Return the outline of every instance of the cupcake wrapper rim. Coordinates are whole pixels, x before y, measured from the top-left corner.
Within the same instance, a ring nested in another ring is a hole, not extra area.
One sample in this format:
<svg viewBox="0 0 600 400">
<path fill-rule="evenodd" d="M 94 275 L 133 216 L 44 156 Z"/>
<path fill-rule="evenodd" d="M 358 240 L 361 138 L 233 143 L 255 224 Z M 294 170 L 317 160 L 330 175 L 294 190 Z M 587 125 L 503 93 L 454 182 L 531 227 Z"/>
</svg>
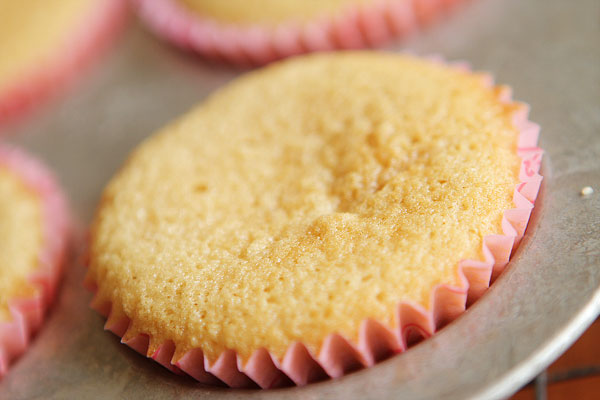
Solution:
<svg viewBox="0 0 600 400">
<path fill-rule="evenodd" d="M 5 374 L 11 361 L 23 353 L 28 345 L 31 337 L 41 325 L 45 311 L 54 297 L 64 261 L 67 251 L 70 226 L 66 199 L 56 183 L 54 176 L 41 164 L 17 149 L 7 145 L 0 145 L 0 166 L 6 167 L 13 172 L 32 190 L 39 195 L 42 202 L 43 226 L 43 247 L 38 257 L 39 264 L 35 271 L 29 276 L 28 280 L 37 290 L 34 296 L 26 298 L 16 298 L 9 301 L 10 320 L 0 322 L 0 378 Z"/>
<path fill-rule="evenodd" d="M 284 22 L 272 27 L 256 25 L 239 26 L 229 23 L 220 23 L 210 18 L 196 15 L 186 9 L 176 0 L 131 0 L 140 17 L 153 32 L 185 50 L 197 52 L 209 58 L 243 66 L 263 65 L 275 60 L 303 53 L 339 49 L 353 49 L 379 46 L 393 39 L 406 36 L 421 26 L 427 25 L 457 4 L 465 0 L 380 0 L 370 5 L 356 6 L 348 8 L 338 16 L 321 18 L 305 23 Z"/>
</svg>

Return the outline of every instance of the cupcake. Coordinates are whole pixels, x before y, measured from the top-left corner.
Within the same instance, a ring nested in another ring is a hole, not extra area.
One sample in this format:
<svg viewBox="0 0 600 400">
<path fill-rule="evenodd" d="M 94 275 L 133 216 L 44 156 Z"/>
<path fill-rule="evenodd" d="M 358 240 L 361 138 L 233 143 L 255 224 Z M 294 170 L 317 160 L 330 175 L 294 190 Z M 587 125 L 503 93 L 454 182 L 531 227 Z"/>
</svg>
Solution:
<svg viewBox="0 0 600 400">
<path fill-rule="evenodd" d="M 50 11 L 46 2 L 38 0 L 0 0 L 0 89 L 0 124 L 22 112 L 54 89 L 71 76 L 91 57 L 100 49 L 115 31 L 125 11 L 123 0 L 54 0 Z"/>
<path fill-rule="evenodd" d="M 88 282 L 95 292 L 92 306 L 109 318 L 105 327 L 122 337 L 122 341 L 174 371 L 182 371 L 203 382 L 223 382 L 231 387 L 299 385 L 343 374 L 378 362 L 429 336 L 462 313 L 467 303 L 476 300 L 507 263 L 513 248 L 523 234 L 541 181 L 538 171 L 541 152 L 536 146 L 538 127 L 527 121 L 527 106 L 511 101 L 507 88 L 493 86 L 488 75 L 470 73 L 463 65 L 451 66 L 410 56 L 368 52 L 352 52 L 302 56 L 243 76 L 140 145 L 104 190 L 91 230 Z"/>
<path fill-rule="evenodd" d="M 11 361 L 24 352 L 32 335 L 41 325 L 46 308 L 54 296 L 67 246 L 67 214 L 65 201 L 51 174 L 41 165 L 30 157 L 11 147 L 0 145 L 0 263 L 2 267 L 0 271 L 0 378 L 5 374 Z"/>
<path fill-rule="evenodd" d="M 306 52 L 367 47 L 380 45 L 395 37 L 404 36 L 413 31 L 417 26 L 426 24 L 447 10 L 460 0 L 332 0 L 314 1 L 292 0 L 263 0 L 250 2 L 241 0 L 218 1 L 214 0 L 133 0 L 141 17 L 153 31 L 182 48 L 197 52 L 207 57 L 242 65 L 261 65 L 277 59 Z"/>
</svg>

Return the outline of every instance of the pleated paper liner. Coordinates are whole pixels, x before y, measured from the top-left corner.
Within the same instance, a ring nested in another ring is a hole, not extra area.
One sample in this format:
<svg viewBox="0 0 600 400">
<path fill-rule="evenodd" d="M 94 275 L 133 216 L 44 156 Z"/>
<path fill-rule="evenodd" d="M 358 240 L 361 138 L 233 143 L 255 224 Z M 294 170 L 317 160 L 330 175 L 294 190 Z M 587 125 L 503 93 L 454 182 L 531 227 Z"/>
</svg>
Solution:
<svg viewBox="0 0 600 400">
<path fill-rule="evenodd" d="M 542 179 L 539 173 L 543 151 L 537 147 L 539 126 L 528 120 L 529 106 L 513 101 L 510 89 L 505 86 L 494 86 L 492 77 L 487 74 L 480 74 L 485 85 L 495 92 L 499 100 L 513 107 L 513 124 L 519 131 L 517 152 L 521 160 L 519 181 L 514 190 L 513 200 L 514 208 L 505 211 L 502 220 L 502 234 L 484 236 L 482 246 L 484 260 L 463 260 L 458 264 L 461 280 L 460 286 L 438 285 L 432 290 L 431 299 L 432 309 L 428 310 L 417 304 L 401 300 L 397 306 L 395 328 L 370 319 L 364 320 L 360 326 L 359 338 L 356 343 L 334 332 L 325 338 L 317 354 L 312 354 L 302 342 L 291 343 L 281 360 L 266 349 L 257 349 L 245 364 L 233 350 L 224 351 L 213 364 L 204 356 L 201 347 L 191 350 L 181 355 L 172 341 L 156 344 L 148 334 L 135 334 L 132 321 L 118 309 L 96 297 L 92 301 L 91 306 L 108 319 L 104 327 L 122 338 L 122 342 L 144 355 L 150 357 L 172 371 L 178 373 L 186 373 L 202 383 L 213 384 L 223 383 L 234 388 L 251 387 L 270 388 L 291 385 L 302 385 L 328 378 L 335 378 L 357 369 L 370 366 L 392 355 L 403 352 L 412 345 L 429 337 L 463 313 L 467 307 L 483 295 L 490 284 L 504 269 L 525 232 Z M 465 63 L 453 63 L 451 67 L 470 73 L 470 67 Z M 85 284 L 95 293 L 98 284 L 88 276 Z M 432 61 L 444 63 L 439 57 L 432 57 Z"/>
<path fill-rule="evenodd" d="M 67 209 L 67 203 L 52 174 L 39 162 L 15 148 L 5 145 L 0 145 L 0 167 L 7 168 L 21 179 L 25 185 L 41 199 L 43 220 L 43 247 L 38 257 L 39 264 L 36 270 L 28 279 L 32 286 L 36 288 L 36 294 L 31 297 L 21 298 L 15 298 L 9 301 L 9 308 L 11 319 L 7 321 L 0 321 L 0 379 L 6 372 L 10 363 L 25 351 L 33 334 L 38 330 L 42 323 L 46 309 L 54 297 L 68 245 L 69 229 L 69 219 Z"/>
<path fill-rule="evenodd" d="M 254 25 L 243 26 L 230 23 L 223 23 L 210 18 L 198 15 L 188 10 L 177 0 L 131 0 L 137 10 L 140 17 L 153 32 L 183 49 L 198 53 L 208 58 L 243 66 L 263 65 L 275 60 L 303 53 L 339 49 L 353 49 L 379 46 L 393 39 L 406 36 L 420 27 L 428 24 L 445 14 L 454 6 L 464 0 L 376 0 L 371 4 L 351 7 L 333 17 L 319 18 L 307 23 L 299 23 L 285 22 L 273 27 Z"/>
<path fill-rule="evenodd" d="M 84 15 L 80 24 L 76 26 L 65 42 L 44 62 L 33 66 L 22 74 L 11 86 L 0 92 L 0 136 L 2 133 L 2 126 L 19 118 L 45 99 L 55 94 L 65 87 L 87 65 L 103 51 L 116 35 L 125 20 L 126 12 L 126 0 L 98 0 L 92 11 Z"/>
</svg>

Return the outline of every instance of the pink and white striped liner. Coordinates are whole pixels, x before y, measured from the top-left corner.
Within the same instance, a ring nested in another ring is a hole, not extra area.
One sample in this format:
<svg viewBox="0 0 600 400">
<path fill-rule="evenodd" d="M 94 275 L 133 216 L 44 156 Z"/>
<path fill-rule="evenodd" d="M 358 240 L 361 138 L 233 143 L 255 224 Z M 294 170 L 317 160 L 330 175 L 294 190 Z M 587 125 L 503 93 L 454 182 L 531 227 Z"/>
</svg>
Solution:
<svg viewBox="0 0 600 400">
<path fill-rule="evenodd" d="M 5 374 L 9 366 L 10 362 L 22 354 L 28 345 L 31 337 L 41 325 L 45 311 L 54 297 L 68 246 L 69 228 L 69 221 L 66 199 L 57 185 L 54 177 L 41 163 L 13 147 L 6 145 L 0 145 L 0 168 L 7 168 L 14 173 L 33 191 L 41 198 L 43 210 L 43 247 L 39 255 L 39 265 L 36 271 L 28 278 L 30 283 L 39 290 L 33 297 L 23 298 L 16 298 L 9 302 L 9 308 L 12 319 L 8 321 L 0 321 L 0 379 Z"/>
<path fill-rule="evenodd" d="M 94 10 L 82 19 L 81 25 L 75 28 L 74 32 L 62 46 L 49 60 L 34 66 L 28 71 L 22 74 L 22 77 L 0 93 L 0 135 L 3 125 L 23 114 L 44 99 L 55 93 L 96 56 L 110 43 L 123 24 L 126 14 L 126 0 L 100 0 Z"/>
<path fill-rule="evenodd" d="M 189 11 L 176 0 L 131 0 L 143 21 L 158 35 L 172 42 L 181 48 L 201 54 L 209 58 L 244 66 L 262 65 L 275 60 L 303 53 L 339 49 L 354 49 L 381 45 L 396 37 L 406 36 L 420 26 L 428 24 L 463 0 L 377 0 L 371 5 L 356 6 L 335 17 L 322 18 L 306 24 L 284 23 L 274 27 L 256 26 L 241 26 L 219 22 L 211 19 L 196 15 Z"/>
<path fill-rule="evenodd" d="M 224 384 L 236 388 L 250 387 L 271 388 L 294 384 L 303 385 L 330 377 L 335 378 L 357 369 L 370 366 L 394 354 L 403 352 L 409 347 L 434 334 L 465 311 L 466 307 L 483 295 L 490 284 L 503 270 L 524 234 L 542 179 L 539 173 L 543 151 L 537 145 L 540 127 L 528 120 L 529 106 L 513 101 L 510 87 L 494 85 L 491 75 L 481 74 L 484 84 L 494 90 L 499 100 L 514 107 L 513 118 L 514 126 L 520 131 L 517 151 L 521 161 L 519 176 L 520 183 L 515 187 L 513 198 L 514 208 L 505 211 L 502 222 L 503 233 L 484 237 L 482 245 L 484 260 L 462 260 L 458 265 L 461 281 L 460 286 L 439 285 L 432 290 L 430 310 L 411 302 L 403 301 L 398 304 L 396 326 L 391 328 L 371 319 L 363 320 L 359 332 L 359 339 L 356 344 L 336 333 L 330 334 L 323 342 L 318 354 L 313 354 L 300 342 L 290 344 L 284 357 L 280 360 L 266 349 L 257 349 L 246 363 L 232 350 L 225 351 L 214 363 L 209 362 L 200 348 L 193 349 L 178 359 L 174 359 L 176 347 L 172 341 L 163 342 L 155 352 L 149 352 L 150 337 L 144 334 L 136 335 L 129 332 L 130 320 L 111 314 L 111 304 L 103 303 L 95 296 L 90 305 L 108 319 L 104 327 L 122 338 L 122 342 L 144 355 L 152 358 L 173 372 L 188 374 L 200 382 L 210 384 Z M 452 63 L 451 67 L 470 73 L 470 67 L 465 63 Z M 92 291 L 96 292 L 97 286 L 87 275 L 87 284 Z M 428 58 L 434 62 L 445 63 L 442 59 L 436 56 Z"/>
</svg>

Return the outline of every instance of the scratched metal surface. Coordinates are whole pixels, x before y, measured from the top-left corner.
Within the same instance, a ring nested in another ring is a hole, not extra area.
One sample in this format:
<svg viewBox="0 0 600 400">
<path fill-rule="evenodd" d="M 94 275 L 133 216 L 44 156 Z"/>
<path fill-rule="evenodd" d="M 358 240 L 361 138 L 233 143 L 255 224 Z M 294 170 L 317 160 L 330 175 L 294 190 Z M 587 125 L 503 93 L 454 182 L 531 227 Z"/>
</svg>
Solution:
<svg viewBox="0 0 600 400">
<path fill-rule="evenodd" d="M 472 0 L 447 20 L 404 42 L 402 46 L 421 54 L 441 53 L 449 59 L 468 59 L 476 69 L 491 71 L 499 81 L 514 86 L 516 98 L 532 104 L 531 119 L 542 125 L 541 146 L 546 150 L 543 189 L 526 237 L 508 269 L 481 300 L 439 334 L 404 353 L 373 367 L 334 381 L 275 391 L 238 391 L 209 388 L 170 373 L 118 343 L 118 338 L 102 330 L 103 319 L 86 307 L 91 296 L 80 286 L 84 271 L 73 255 L 57 303 L 29 352 L 16 363 L 0 385 L 0 399 L 94 399 L 98 398 L 159 399 L 271 399 L 502 398 L 512 393 L 553 360 L 584 330 L 600 311 L 600 98 L 600 1 L 582 0 L 574 3 L 557 0 Z M 110 52 L 82 76 L 78 84 L 65 95 L 37 110 L 32 117 L 10 127 L 10 140 L 37 154 L 55 169 L 70 195 L 80 233 L 89 221 L 102 188 L 130 150 L 144 138 L 237 75 L 240 71 L 205 63 L 162 44 L 133 22 Z M 579 196 L 580 189 L 588 184 L 596 188 L 596 193 L 585 199 Z"/>
</svg>

